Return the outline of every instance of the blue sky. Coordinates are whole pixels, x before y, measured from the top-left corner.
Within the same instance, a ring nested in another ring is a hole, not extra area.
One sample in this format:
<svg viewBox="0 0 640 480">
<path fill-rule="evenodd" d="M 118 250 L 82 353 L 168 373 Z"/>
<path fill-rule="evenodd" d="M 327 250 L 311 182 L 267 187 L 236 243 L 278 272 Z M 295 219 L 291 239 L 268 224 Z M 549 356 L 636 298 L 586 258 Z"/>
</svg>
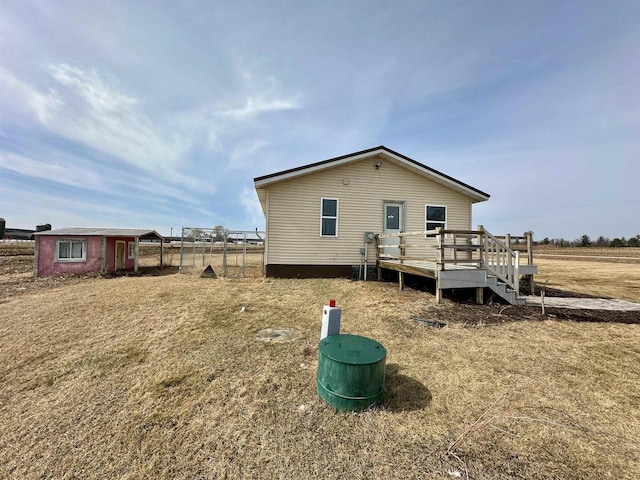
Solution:
<svg viewBox="0 0 640 480">
<path fill-rule="evenodd" d="M 171 227 L 224 225 L 234 229 L 264 228 L 264 221 L 253 186 L 253 177 L 377 146 L 383 145 L 492 194 L 490 201 L 475 205 L 473 222 L 495 233 L 533 231 L 536 237 L 629 236 L 640 234 L 640 1 L 588 1 L 341 1 L 58 1 L 0 0 L 0 214 L 11 228 L 31 228 L 42 222 L 55 226 L 151 227 L 167 235 Z"/>
</svg>

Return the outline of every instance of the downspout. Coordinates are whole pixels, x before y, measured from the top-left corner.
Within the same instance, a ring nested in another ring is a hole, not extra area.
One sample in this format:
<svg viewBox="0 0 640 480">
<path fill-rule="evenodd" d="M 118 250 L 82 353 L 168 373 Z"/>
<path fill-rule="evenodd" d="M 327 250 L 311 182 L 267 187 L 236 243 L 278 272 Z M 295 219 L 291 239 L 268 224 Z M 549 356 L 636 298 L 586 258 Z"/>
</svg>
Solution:
<svg viewBox="0 0 640 480">
<path fill-rule="evenodd" d="M 267 275 L 266 265 L 268 265 L 269 257 L 268 245 L 270 236 L 269 235 L 269 228 L 270 206 L 270 193 L 268 188 L 266 191 L 266 204 L 265 227 L 264 252 L 263 267 L 263 275 Z"/>
<path fill-rule="evenodd" d="M 366 283 L 367 279 L 368 261 L 368 244 L 365 240 L 364 250 L 365 248 L 364 259 L 364 280 Z"/>
</svg>

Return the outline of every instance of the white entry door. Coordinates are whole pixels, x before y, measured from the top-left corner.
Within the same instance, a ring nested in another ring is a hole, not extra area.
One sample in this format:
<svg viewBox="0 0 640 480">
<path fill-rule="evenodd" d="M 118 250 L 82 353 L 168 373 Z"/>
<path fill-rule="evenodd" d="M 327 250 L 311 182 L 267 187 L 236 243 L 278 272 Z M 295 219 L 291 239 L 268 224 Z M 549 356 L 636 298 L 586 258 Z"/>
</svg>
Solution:
<svg viewBox="0 0 640 480">
<path fill-rule="evenodd" d="M 399 202 L 385 202 L 383 208 L 383 234 L 396 234 L 403 230 L 403 224 L 404 220 L 403 215 L 403 203 Z M 383 249 L 383 254 L 397 256 L 399 255 L 399 247 L 389 247 Z M 382 244 L 398 245 L 399 241 L 399 237 L 393 237 L 389 238 L 383 238 Z"/>
</svg>

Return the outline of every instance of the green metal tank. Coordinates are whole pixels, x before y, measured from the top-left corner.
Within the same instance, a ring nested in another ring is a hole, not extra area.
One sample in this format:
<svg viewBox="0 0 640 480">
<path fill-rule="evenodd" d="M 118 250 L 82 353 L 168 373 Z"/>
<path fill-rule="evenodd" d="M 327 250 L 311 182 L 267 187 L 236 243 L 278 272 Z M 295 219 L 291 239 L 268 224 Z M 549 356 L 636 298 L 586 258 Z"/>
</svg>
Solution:
<svg viewBox="0 0 640 480">
<path fill-rule="evenodd" d="M 343 334 L 324 337 L 319 343 L 319 356 L 317 376 L 317 391 L 320 397 L 338 410 L 355 411 L 366 409 L 372 406 L 381 404 L 384 396 L 386 351 L 385 347 L 376 341 L 362 336 Z"/>
</svg>

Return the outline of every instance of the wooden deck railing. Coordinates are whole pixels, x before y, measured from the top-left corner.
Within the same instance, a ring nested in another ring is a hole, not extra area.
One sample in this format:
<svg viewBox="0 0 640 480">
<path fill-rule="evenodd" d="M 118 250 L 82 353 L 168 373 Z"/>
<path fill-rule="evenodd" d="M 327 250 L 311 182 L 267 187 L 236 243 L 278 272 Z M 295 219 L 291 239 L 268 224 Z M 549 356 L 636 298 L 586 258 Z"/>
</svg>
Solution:
<svg viewBox="0 0 640 480">
<path fill-rule="evenodd" d="M 512 248 L 512 240 L 524 240 L 527 250 L 527 263 L 533 265 L 532 246 L 532 234 L 528 233 L 522 237 L 507 235 L 501 237 L 492 235 L 480 225 L 477 230 L 467 230 L 439 229 L 422 231 L 402 232 L 394 234 L 380 234 L 376 236 L 377 261 L 417 262 L 436 263 L 436 270 L 446 270 L 448 265 L 452 265 L 485 269 L 519 293 L 519 269 L 521 257 L 519 250 Z M 385 243 L 396 238 L 397 242 Z"/>
<path fill-rule="evenodd" d="M 517 296 L 519 293 L 519 272 L 520 252 L 513 250 L 487 231 L 484 231 L 484 268 L 515 290 Z"/>
</svg>

